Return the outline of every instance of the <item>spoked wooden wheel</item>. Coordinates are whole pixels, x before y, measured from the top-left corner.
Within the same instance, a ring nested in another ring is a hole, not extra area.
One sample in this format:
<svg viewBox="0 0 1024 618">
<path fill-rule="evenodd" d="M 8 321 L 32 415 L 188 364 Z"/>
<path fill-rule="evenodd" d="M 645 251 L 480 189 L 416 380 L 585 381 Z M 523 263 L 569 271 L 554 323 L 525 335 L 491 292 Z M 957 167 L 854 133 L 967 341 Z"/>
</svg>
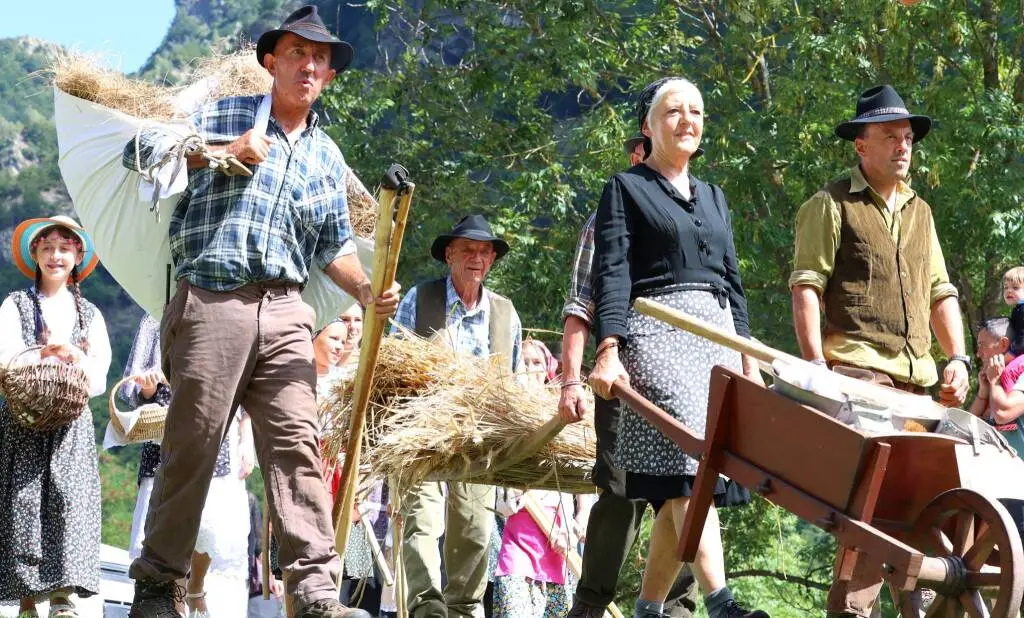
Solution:
<svg viewBox="0 0 1024 618">
<path fill-rule="evenodd" d="M 933 499 L 916 520 L 910 537 L 913 545 L 925 554 L 918 588 L 931 588 L 937 595 L 925 614 L 926 618 L 984 618 L 1017 618 L 1024 592 L 1024 558 L 1021 541 L 1013 520 L 1003 506 L 971 490 L 954 489 L 945 492 Z M 996 599 L 991 614 L 983 599 L 983 592 L 986 597 Z"/>
</svg>

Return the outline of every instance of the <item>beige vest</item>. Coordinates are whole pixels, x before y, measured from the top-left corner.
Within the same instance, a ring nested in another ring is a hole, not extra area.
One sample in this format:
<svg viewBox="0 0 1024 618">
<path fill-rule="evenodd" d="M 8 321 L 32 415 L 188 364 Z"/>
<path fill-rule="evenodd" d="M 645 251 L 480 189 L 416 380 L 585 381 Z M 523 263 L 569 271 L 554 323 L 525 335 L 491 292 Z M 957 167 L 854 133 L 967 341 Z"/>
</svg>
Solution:
<svg viewBox="0 0 1024 618">
<path fill-rule="evenodd" d="M 446 279 L 442 278 L 417 286 L 416 311 L 416 324 L 415 333 L 429 339 L 447 328 L 446 301 Z M 500 355 L 505 359 L 504 364 L 512 370 L 514 335 L 512 331 L 514 308 L 510 300 L 489 290 L 485 290 L 489 297 L 490 308 L 489 321 L 489 342 L 491 356 Z"/>
</svg>

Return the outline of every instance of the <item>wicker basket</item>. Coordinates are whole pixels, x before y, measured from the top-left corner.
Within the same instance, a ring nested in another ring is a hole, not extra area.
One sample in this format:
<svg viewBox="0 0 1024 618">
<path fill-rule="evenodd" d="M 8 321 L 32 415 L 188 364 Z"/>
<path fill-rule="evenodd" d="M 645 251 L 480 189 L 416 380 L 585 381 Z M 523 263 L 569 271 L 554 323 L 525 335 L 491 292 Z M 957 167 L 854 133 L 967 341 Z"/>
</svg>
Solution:
<svg viewBox="0 0 1024 618">
<path fill-rule="evenodd" d="M 130 431 L 126 432 L 117 413 L 126 414 L 118 409 L 115 400 L 116 393 L 125 382 L 136 379 L 136 376 L 129 376 L 119 381 L 110 391 L 108 406 L 110 415 L 110 421 L 117 433 L 130 443 L 153 441 L 160 441 L 163 436 L 167 411 L 167 407 L 155 403 L 145 404 L 127 413 L 138 417 Z"/>
<path fill-rule="evenodd" d="M 78 365 L 61 362 L 38 362 L 15 366 L 14 362 L 26 352 L 43 349 L 38 345 L 27 348 L 13 358 L 5 368 L 0 368 L 0 388 L 7 400 L 8 406 L 16 421 L 23 427 L 42 432 L 52 431 L 68 425 L 79 417 L 89 404 L 88 378 L 84 370 Z"/>
</svg>

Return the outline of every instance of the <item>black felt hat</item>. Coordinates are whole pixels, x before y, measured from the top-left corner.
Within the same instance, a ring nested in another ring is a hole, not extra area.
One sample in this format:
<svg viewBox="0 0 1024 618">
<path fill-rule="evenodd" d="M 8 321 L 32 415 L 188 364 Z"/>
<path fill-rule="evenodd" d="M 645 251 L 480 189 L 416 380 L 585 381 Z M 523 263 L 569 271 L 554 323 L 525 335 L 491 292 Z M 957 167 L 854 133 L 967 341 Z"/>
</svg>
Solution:
<svg viewBox="0 0 1024 618">
<path fill-rule="evenodd" d="M 346 69 L 352 61 L 354 50 L 350 44 L 335 37 L 330 33 L 318 14 L 317 6 L 306 5 L 291 14 L 285 19 L 280 28 L 268 31 L 261 35 L 257 43 L 256 53 L 259 63 L 264 66 L 264 58 L 266 54 L 273 52 L 277 42 L 282 35 L 289 32 L 311 41 L 331 44 L 331 67 L 336 73 L 340 73 Z"/>
<path fill-rule="evenodd" d="M 490 225 L 482 215 L 476 214 L 463 217 L 454 227 L 450 233 L 439 235 L 431 245 L 431 256 L 441 262 L 446 264 L 445 250 L 449 243 L 458 238 L 464 238 L 478 241 L 491 242 L 499 259 L 508 252 L 509 246 L 507 242 L 493 235 Z"/>
<path fill-rule="evenodd" d="M 924 139 L 931 127 L 931 120 L 928 116 L 910 114 L 903 100 L 893 87 L 889 85 L 880 85 L 868 89 L 860 96 L 856 108 L 856 116 L 852 120 L 842 123 L 835 128 L 835 135 L 845 140 L 851 141 L 855 140 L 862 127 L 867 124 L 880 123 L 908 119 L 914 132 L 914 142 L 918 142 Z"/>
</svg>

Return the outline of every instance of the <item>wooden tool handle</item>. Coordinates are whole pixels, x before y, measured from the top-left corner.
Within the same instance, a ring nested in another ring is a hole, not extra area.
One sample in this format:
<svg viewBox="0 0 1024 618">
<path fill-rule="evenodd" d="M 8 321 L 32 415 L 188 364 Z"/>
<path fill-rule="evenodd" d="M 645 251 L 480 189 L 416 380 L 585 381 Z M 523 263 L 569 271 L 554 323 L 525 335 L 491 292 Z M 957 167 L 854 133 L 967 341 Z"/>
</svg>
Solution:
<svg viewBox="0 0 1024 618">
<path fill-rule="evenodd" d="M 350 532 L 366 416 L 379 349 L 387 320 L 378 316 L 371 305 L 364 313 L 364 335 L 361 346 L 359 362 L 354 387 L 350 434 L 343 465 L 341 495 L 334 505 L 333 518 L 335 522 L 335 547 L 342 561 Z M 371 286 L 374 296 L 379 296 L 393 285 L 414 187 L 414 183 L 406 182 L 403 186 L 397 213 L 397 221 L 393 221 L 394 207 L 397 196 L 396 190 L 386 186 L 381 190 L 380 209 L 376 230 L 374 261 Z"/>
<path fill-rule="evenodd" d="M 380 570 L 386 586 L 394 586 L 394 577 L 384 556 L 383 551 L 376 537 L 372 526 L 368 524 L 369 509 L 359 504 L 358 509 L 363 522 L 363 528 L 372 554 L 376 565 Z"/>
<path fill-rule="evenodd" d="M 647 298 L 638 298 L 633 306 L 638 312 L 658 319 L 671 325 L 767 363 L 779 360 L 811 370 L 818 368 L 804 360 L 763 344 L 753 339 L 748 339 L 723 330 L 700 319 Z M 840 390 L 849 396 L 883 407 L 900 410 L 916 417 L 936 420 L 944 417 L 944 408 L 929 398 L 900 391 L 835 373 L 833 377 Z"/>
</svg>

